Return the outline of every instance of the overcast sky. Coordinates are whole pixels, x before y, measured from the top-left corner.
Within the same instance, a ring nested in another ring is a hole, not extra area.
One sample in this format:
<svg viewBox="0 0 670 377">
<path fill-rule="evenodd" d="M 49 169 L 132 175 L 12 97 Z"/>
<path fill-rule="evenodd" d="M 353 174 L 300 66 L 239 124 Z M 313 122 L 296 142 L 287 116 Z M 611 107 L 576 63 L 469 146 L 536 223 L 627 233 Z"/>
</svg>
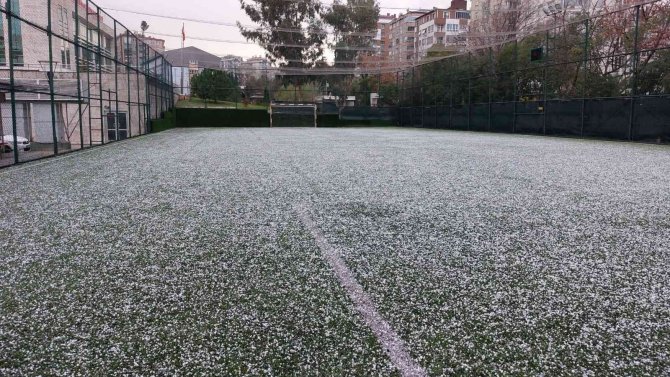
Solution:
<svg viewBox="0 0 670 377">
<path fill-rule="evenodd" d="M 189 0 L 185 1 L 167 0 L 97 0 L 96 3 L 103 8 L 112 8 L 157 14 L 234 23 L 239 20 L 244 24 L 249 24 L 250 20 L 240 8 L 239 0 Z M 195 46 L 212 53 L 221 56 L 231 54 L 242 56 L 247 58 L 257 55 L 263 55 L 263 50 L 259 46 L 193 40 L 188 37 L 199 37 L 228 40 L 245 41 L 236 28 L 185 21 L 185 28 L 187 36 L 186 46 Z M 165 34 L 181 35 L 182 21 L 139 15 L 123 12 L 108 10 L 108 12 L 131 30 L 138 30 L 142 20 L 146 20 L 150 26 L 147 35 L 153 32 Z M 381 0 L 382 14 L 391 13 L 400 13 L 401 9 L 386 9 L 382 7 L 407 8 L 419 8 L 448 7 L 451 0 Z M 166 49 L 173 49 L 181 47 L 181 38 L 156 36 L 166 40 Z M 328 4 L 332 0 L 323 0 Z"/>
</svg>

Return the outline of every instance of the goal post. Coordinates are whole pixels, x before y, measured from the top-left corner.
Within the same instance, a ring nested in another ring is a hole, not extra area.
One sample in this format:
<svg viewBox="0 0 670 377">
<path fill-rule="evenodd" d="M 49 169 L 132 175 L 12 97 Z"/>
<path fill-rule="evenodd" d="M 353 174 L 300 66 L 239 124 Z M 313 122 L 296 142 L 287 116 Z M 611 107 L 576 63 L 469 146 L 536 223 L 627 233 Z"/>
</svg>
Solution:
<svg viewBox="0 0 670 377">
<path fill-rule="evenodd" d="M 269 110 L 270 120 L 270 127 L 318 127 L 317 105 L 312 103 L 272 103 Z"/>
</svg>

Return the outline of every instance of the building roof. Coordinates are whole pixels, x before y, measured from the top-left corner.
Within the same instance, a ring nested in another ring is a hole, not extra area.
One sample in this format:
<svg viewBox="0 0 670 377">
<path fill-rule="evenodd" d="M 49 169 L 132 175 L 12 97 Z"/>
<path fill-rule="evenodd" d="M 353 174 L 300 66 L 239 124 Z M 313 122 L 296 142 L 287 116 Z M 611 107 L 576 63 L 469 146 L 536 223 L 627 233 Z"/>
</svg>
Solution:
<svg viewBox="0 0 670 377">
<path fill-rule="evenodd" d="M 190 46 L 188 47 L 168 51 L 164 53 L 165 58 L 175 67 L 189 67 L 189 62 L 197 62 L 200 68 L 211 68 L 215 69 L 220 67 L 221 58 L 198 48 Z"/>
</svg>

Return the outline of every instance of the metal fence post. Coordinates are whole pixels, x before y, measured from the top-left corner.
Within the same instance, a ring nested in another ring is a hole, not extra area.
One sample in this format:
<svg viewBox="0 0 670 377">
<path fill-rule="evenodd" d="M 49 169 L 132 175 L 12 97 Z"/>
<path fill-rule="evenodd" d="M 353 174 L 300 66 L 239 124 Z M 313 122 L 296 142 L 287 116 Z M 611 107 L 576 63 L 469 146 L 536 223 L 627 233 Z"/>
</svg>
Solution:
<svg viewBox="0 0 670 377">
<path fill-rule="evenodd" d="M 50 93 L 50 104 L 52 127 L 53 147 L 54 155 L 58 155 L 59 152 L 58 147 L 58 139 L 56 123 L 55 97 L 54 92 L 54 70 L 53 63 L 52 20 L 52 0 L 47 0 L 47 32 L 49 56 L 49 72 L 47 73 Z"/>
<path fill-rule="evenodd" d="M 472 53 L 468 51 L 468 99 L 467 104 L 468 102 L 467 123 L 467 131 L 471 130 L 471 114 L 472 106 L 471 108 L 472 95 L 471 91 L 472 87 L 471 83 L 472 77 Z"/>
<path fill-rule="evenodd" d="M 151 122 L 152 118 L 151 107 L 151 98 L 149 80 L 150 74 L 149 62 L 150 52 L 146 44 L 144 48 L 146 57 L 145 63 L 143 65 L 144 76 L 145 94 L 145 117 L 147 132 L 152 131 L 152 126 Z M 181 78 L 183 79 L 184 71 L 183 73 L 183 67 L 179 69 L 181 69 Z M 184 87 L 181 87 L 182 92 Z"/>
<path fill-rule="evenodd" d="M 93 146 L 92 119 L 92 111 L 91 104 L 92 100 L 91 91 L 91 82 L 90 77 L 91 65 L 90 58 L 92 54 L 91 53 L 89 37 L 90 33 L 89 23 L 89 0 L 86 0 L 85 4 L 86 20 L 85 26 L 85 30 L 86 40 L 85 38 L 86 46 L 85 50 L 86 52 L 86 69 L 87 91 L 87 99 L 88 103 L 87 107 L 88 119 L 89 146 Z"/>
<path fill-rule="evenodd" d="M 547 113 L 547 103 L 548 105 L 547 97 L 548 93 L 547 88 L 547 65 L 549 58 L 549 31 L 546 31 L 546 50 L 547 48 L 546 56 L 543 62 L 543 81 L 542 85 L 543 93 L 543 134 L 546 135 Z"/>
<path fill-rule="evenodd" d="M 396 71 L 396 88 L 398 92 L 397 95 L 398 95 L 397 102 L 397 124 L 402 127 L 401 110 L 400 94 L 399 77 L 399 71 Z"/>
<path fill-rule="evenodd" d="M 136 77 L 135 81 L 137 86 L 137 99 L 136 103 L 138 115 L 138 132 L 140 135 L 143 134 L 142 129 L 142 109 L 140 105 L 141 101 L 140 100 L 140 71 L 141 73 L 140 64 L 140 45 L 139 40 L 137 37 L 136 39 L 137 61 L 135 73 Z M 132 137 L 132 127 L 133 126 L 129 125 L 129 136 Z M 146 59 L 146 55 L 144 58 Z M 144 45 L 144 43 L 141 44 Z"/>
<path fill-rule="evenodd" d="M 495 77 L 496 79 L 496 74 L 495 65 L 493 61 L 493 48 L 489 46 L 489 63 L 490 65 L 488 85 L 488 124 L 487 128 L 490 133 L 492 129 L 492 84 Z"/>
<path fill-rule="evenodd" d="M 449 104 L 449 121 L 448 128 L 453 128 L 453 108 L 454 104 L 453 99 L 453 77 L 449 82 L 450 93 L 449 98 L 450 103 Z"/>
<path fill-rule="evenodd" d="M 12 122 L 14 163 L 19 164 L 18 142 L 17 137 L 17 127 L 16 104 L 15 74 L 14 65 L 14 54 L 13 45 L 14 41 L 13 34 L 13 17 L 12 2 L 11 0 L 7 0 L 6 5 L 7 13 L 9 56 L 10 80 L 10 92 L 11 102 Z"/>
<path fill-rule="evenodd" d="M 424 89 L 423 85 L 420 86 L 421 106 L 421 127 L 424 128 L 425 126 L 425 121 L 424 117 L 425 111 L 424 90 Z"/>
<path fill-rule="evenodd" d="M 434 128 L 439 128 L 438 121 L 438 104 L 437 85 L 435 81 L 435 77 L 436 75 L 434 73 L 433 77 L 432 88 L 433 86 L 434 106 L 434 114 L 435 112 L 434 119 Z M 433 63 L 436 64 L 438 63 Z"/>
<path fill-rule="evenodd" d="M 130 78 L 132 69 L 132 50 L 131 39 L 130 31 L 126 29 L 124 45 L 123 47 L 125 50 L 126 64 L 127 100 L 127 126 L 129 129 L 132 128 L 132 118 L 131 114 L 132 112 L 131 89 L 130 90 L 131 82 Z"/>
<path fill-rule="evenodd" d="M 415 68 L 416 67 L 412 66 L 411 79 L 411 119 L 412 127 L 415 127 L 414 112 L 414 107 L 416 106 L 415 99 L 416 101 L 415 90 Z"/>
<path fill-rule="evenodd" d="M 119 92 L 118 71 L 118 44 L 115 40 L 114 45 L 114 59 L 113 63 L 114 71 L 115 93 L 115 120 L 118 125 L 119 117 L 119 95 L 118 90 Z M 116 39 L 117 33 L 117 22 L 118 21 L 114 20 L 113 28 L 115 37 Z"/>
<path fill-rule="evenodd" d="M 97 55 L 97 59 L 98 63 L 96 68 L 98 71 L 99 100 L 100 111 L 101 141 L 104 146 L 105 142 L 105 116 L 103 113 L 104 108 L 103 91 L 103 81 L 102 70 L 103 64 L 101 43 L 100 22 L 100 7 L 96 5 L 96 11 L 97 41 L 97 48 L 94 50 Z M 118 138 L 118 127 L 117 129 L 117 140 Z"/>
<path fill-rule="evenodd" d="M 590 19 L 587 18 L 585 21 L 585 35 L 584 46 L 583 73 L 582 88 L 581 115 L 581 120 L 580 137 L 584 136 L 585 125 L 586 101 L 586 93 L 588 74 L 589 41 L 590 27 Z"/>
<path fill-rule="evenodd" d="M 513 96 L 513 114 L 512 133 L 516 133 L 517 117 L 517 110 L 518 84 L 519 62 L 518 45 L 518 41 L 515 37 L 514 46 L 514 75 L 513 83 L 514 81 Z"/>
<path fill-rule="evenodd" d="M 80 33 L 79 10 L 79 0 L 73 0 L 74 4 L 75 12 L 75 34 L 74 43 L 75 51 L 75 61 L 77 85 L 77 95 L 78 119 L 80 138 L 81 149 L 85 148 L 84 147 L 83 115 L 82 108 L 82 90 L 81 79 L 80 62 L 81 58 L 80 47 L 80 38 L 79 40 Z"/>
<path fill-rule="evenodd" d="M 639 24 L 641 5 L 637 5 L 635 8 L 635 24 L 634 35 L 633 66 L 632 78 L 631 87 L 631 101 L 629 125 L 629 133 L 628 137 L 631 142 L 634 137 L 633 132 L 634 128 L 635 108 L 635 103 L 637 92 L 637 81 L 639 61 Z"/>
</svg>

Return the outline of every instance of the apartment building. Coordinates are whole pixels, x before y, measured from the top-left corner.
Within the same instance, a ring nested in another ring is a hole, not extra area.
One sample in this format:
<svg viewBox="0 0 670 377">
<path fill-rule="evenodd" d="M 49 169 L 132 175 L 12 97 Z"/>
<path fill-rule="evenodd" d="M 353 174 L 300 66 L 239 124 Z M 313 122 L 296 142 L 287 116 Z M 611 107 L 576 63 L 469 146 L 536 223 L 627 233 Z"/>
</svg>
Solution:
<svg viewBox="0 0 670 377">
<path fill-rule="evenodd" d="M 139 36 L 139 40 L 143 42 L 147 45 L 152 49 L 159 53 L 163 53 L 166 51 L 165 44 L 165 40 L 163 39 L 153 37 L 149 36 Z"/>
<path fill-rule="evenodd" d="M 237 72 L 244 60 L 242 57 L 234 55 L 225 55 L 221 60 L 221 67 L 224 71 L 229 72 Z"/>
<path fill-rule="evenodd" d="M 411 10 L 405 14 L 401 15 L 392 21 L 389 26 L 391 40 L 389 50 L 389 59 L 401 65 L 408 65 L 418 60 L 416 48 L 417 30 L 417 19 L 431 10 Z"/>
<path fill-rule="evenodd" d="M 375 36 L 373 40 L 374 46 L 377 49 L 380 60 L 385 60 L 389 57 L 390 49 L 392 45 L 391 32 L 391 23 L 397 18 L 396 14 L 392 15 L 389 12 L 385 15 L 380 15 L 377 24 L 377 31 Z"/>
<path fill-rule="evenodd" d="M 467 0 L 453 0 L 450 7 L 445 9 L 436 8 L 418 17 L 416 22 L 417 26 L 416 47 L 417 55 L 419 59 L 423 59 L 428 55 L 428 51 L 435 46 L 458 47 L 465 45 L 465 39 L 461 37 L 468 29 L 468 25 L 470 17 L 470 13 L 467 9 Z"/>
<path fill-rule="evenodd" d="M 134 71 L 114 60 L 127 61 L 129 66 L 143 70 L 148 49 L 143 43 L 136 44 L 132 34 L 126 34 L 123 27 L 90 3 L 80 0 L 51 0 L 51 6 L 53 69 L 55 124 L 52 120 L 51 101 L 49 93 L 49 39 L 46 32 L 12 17 L 10 28 L 9 21 L 4 15 L 0 19 L 0 86 L 9 88 L 9 56 L 13 59 L 16 96 L 15 115 L 9 102 L 10 95 L 6 94 L 7 102 L 0 104 L 2 133 L 7 135 L 16 119 L 17 136 L 28 138 L 37 148 L 41 145 L 48 150 L 54 142 L 54 135 L 60 150 L 74 149 L 120 139 L 146 132 L 148 116 L 156 117 L 160 105 L 154 102 L 149 109 L 146 105 L 149 97 L 155 98 L 157 89 Z M 9 0 L 13 13 L 45 28 L 48 24 L 49 16 L 44 0 Z M 162 62 L 154 53 L 152 72 L 163 72 Z M 82 124 L 90 125 L 86 131 Z M 78 47 L 71 41 L 78 41 Z M 13 44 L 9 44 L 10 34 Z"/>
<path fill-rule="evenodd" d="M 246 78 L 250 78 L 252 77 L 258 79 L 265 77 L 268 77 L 268 79 L 272 79 L 276 76 L 276 72 L 269 60 L 263 57 L 253 57 L 242 62 L 240 66 L 239 73 L 241 75 L 240 80 L 243 84 Z"/>
</svg>

